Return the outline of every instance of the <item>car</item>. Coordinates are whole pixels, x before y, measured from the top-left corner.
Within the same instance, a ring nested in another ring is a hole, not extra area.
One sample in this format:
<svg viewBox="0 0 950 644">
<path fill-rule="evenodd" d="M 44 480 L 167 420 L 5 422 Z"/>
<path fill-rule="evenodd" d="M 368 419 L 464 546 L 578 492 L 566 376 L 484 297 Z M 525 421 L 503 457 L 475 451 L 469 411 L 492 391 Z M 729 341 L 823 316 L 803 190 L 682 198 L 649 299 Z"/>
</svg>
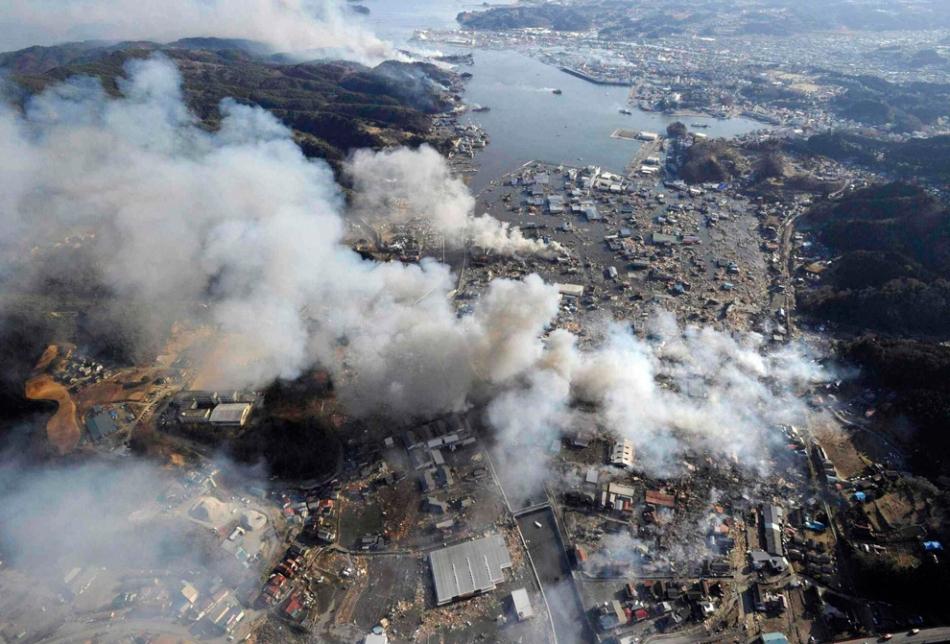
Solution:
<svg viewBox="0 0 950 644">
<path fill-rule="evenodd" d="M 915 635 L 920 633 L 920 628 L 915 627 L 911 629 L 909 633 L 911 635 Z"/>
<path fill-rule="evenodd" d="M 890 633 L 885 633 L 887 634 L 883 634 L 880 638 L 879 641 L 888 641 L 892 639 L 894 634 Z"/>
</svg>

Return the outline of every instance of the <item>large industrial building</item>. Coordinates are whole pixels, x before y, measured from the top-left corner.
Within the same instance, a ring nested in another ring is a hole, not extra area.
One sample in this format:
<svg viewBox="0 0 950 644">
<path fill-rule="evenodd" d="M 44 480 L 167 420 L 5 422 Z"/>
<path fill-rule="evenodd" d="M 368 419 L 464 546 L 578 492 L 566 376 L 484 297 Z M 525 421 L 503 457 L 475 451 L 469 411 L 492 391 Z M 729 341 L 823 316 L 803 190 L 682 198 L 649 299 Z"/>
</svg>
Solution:
<svg viewBox="0 0 950 644">
<path fill-rule="evenodd" d="M 172 405 L 177 408 L 177 420 L 181 425 L 192 427 L 206 426 L 216 429 L 239 429 L 245 425 L 254 407 L 259 401 L 259 394 L 252 392 L 230 392 L 224 393 L 200 391 L 182 391 L 173 398 Z"/>
<path fill-rule="evenodd" d="M 504 570 L 512 566 L 511 558 L 503 537 L 496 533 L 480 539 L 459 544 L 432 552 L 429 557 L 434 582 L 437 606 L 443 605 L 495 589 L 496 585 L 504 581 Z"/>
<path fill-rule="evenodd" d="M 224 428 L 235 428 L 242 427 L 246 422 L 252 408 L 250 403 L 243 402 L 241 403 L 224 403 L 216 405 L 211 412 L 209 420 L 212 425 Z"/>
</svg>

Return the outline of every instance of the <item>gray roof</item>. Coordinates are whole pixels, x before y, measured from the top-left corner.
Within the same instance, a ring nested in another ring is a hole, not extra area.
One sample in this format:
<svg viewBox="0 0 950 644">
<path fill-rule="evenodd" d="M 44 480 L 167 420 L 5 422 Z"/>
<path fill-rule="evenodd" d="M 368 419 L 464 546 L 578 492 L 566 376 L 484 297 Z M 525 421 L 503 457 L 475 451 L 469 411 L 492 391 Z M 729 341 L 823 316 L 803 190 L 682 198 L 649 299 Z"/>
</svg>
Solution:
<svg viewBox="0 0 950 644">
<path fill-rule="evenodd" d="M 434 581 L 437 604 L 442 605 L 457 599 L 492 590 L 496 585 L 504 580 L 503 570 L 512 566 L 511 558 L 504 540 L 500 534 L 495 533 L 477 540 L 462 543 L 430 553 L 429 557 Z"/>
<path fill-rule="evenodd" d="M 531 605 L 529 596 L 525 588 L 520 588 L 512 591 L 511 596 L 514 608 L 517 615 L 520 620 L 528 619 L 534 615 L 533 609 Z"/>
<path fill-rule="evenodd" d="M 210 415 L 210 422 L 214 424 L 226 424 L 243 425 L 244 422 L 251 409 L 251 404 L 247 403 L 224 403 L 216 405 Z"/>
<path fill-rule="evenodd" d="M 781 524 L 783 513 L 780 507 L 773 505 L 764 505 L 762 513 L 764 528 L 764 534 L 766 542 L 766 551 L 773 555 L 780 556 L 784 555 L 784 552 L 781 533 Z"/>
<path fill-rule="evenodd" d="M 88 418 L 87 423 L 87 427 L 92 438 L 97 442 L 106 436 L 113 433 L 118 429 L 109 412 L 103 411 Z"/>
</svg>

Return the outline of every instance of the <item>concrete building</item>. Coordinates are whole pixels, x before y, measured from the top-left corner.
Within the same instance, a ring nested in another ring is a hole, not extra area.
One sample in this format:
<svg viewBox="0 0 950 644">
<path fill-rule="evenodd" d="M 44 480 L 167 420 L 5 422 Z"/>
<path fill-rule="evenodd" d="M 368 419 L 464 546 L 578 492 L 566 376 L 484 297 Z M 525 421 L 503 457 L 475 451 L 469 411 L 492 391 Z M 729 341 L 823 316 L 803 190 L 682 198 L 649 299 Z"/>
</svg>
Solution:
<svg viewBox="0 0 950 644">
<path fill-rule="evenodd" d="M 610 454 L 609 460 L 610 464 L 619 467 L 629 468 L 633 466 L 635 453 L 635 449 L 632 441 L 628 439 L 621 439 L 613 444 Z"/>
<path fill-rule="evenodd" d="M 467 542 L 434 551 L 429 556 L 430 565 L 434 581 L 436 602 L 439 606 L 494 590 L 497 584 L 504 581 L 504 570 L 512 566 L 512 561 L 503 537 L 496 533 L 477 540 Z"/>
</svg>

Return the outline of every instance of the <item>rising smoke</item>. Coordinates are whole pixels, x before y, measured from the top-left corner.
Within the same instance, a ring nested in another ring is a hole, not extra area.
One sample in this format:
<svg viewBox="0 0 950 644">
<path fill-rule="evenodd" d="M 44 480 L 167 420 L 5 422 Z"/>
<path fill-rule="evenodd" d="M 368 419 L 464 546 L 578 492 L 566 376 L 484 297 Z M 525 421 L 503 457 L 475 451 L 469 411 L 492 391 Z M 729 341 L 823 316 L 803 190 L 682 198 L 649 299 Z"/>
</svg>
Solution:
<svg viewBox="0 0 950 644">
<path fill-rule="evenodd" d="M 760 452 L 763 428 L 802 414 L 797 388 L 817 376 L 814 364 L 791 350 L 763 354 L 763 339 L 754 335 L 735 337 L 706 328 L 680 329 L 670 315 L 655 316 L 646 343 L 620 327 L 609 327 L 598 344 L 581 349 L 572 335 L 559 330 L 540 340 L 558 313 L 558 292 L 535 275 L 521 281 L 494 280 L 468 316 L 458 317 L 447 296 L 455 284 L 447 267 L 429 259 L 415 265 L 365 261 L 343 244 L 345 210 L 339 189 L 324 162 L 305 159 L 286 128 L 265 110 L 224 101 L 220 129 L 210 133 L 199 127 L 183 103 L 177 70 L 165 59 L 130 62 L 119 99 L 110 97 L 91 79 L 74 79 L 30 99 L 22 116 L 10 109 L 0 112 L 4 151 L 0 174 L 5 272 L 18 269 L 14 259 L 34 255 L 70 234 L 87 233 L 79 250 L 115 301 L 134 302 L 138 317 L 129 323 L 141 329 L 154 319 L 184 317 L 218 326 L 228 349 L 215 354 L 221 386 L 260 386 L 278 378 L 292 378 L 316 363 L 331 370 L 352 413 L 424 416 L 495 398 L 487 417 L 504 433 L 553 435 L 570 424 L 573 401 L 595 403 L 604 427 L 635 440 L 646 462 L 659 471 L 672 467 L 675 455 L 688 445 L 731 455 L 752 465 Z M 357 188 L 356 210 L 388 213 L 394 197 L 457 240 L 475 238 L 502 251 L 527 241 L 492 219 L 472 218 L 472 198 L 434 150 L 355 154 L 350 166 Z M 482 220 L 500 237 L 478 238 Z"/>
<path fill-rule="evenodd" d="M 453 247 L 463 247 L 468 243 L 504 255 L 533 254 L 552 256 L 561 250 L 559 245 L 526 238 L 519 229 L 486 214 L 474 215 L 475 200 L 463 182 L 454 176 L 444 158 L 428 145 L 415 150 L 404 148 L 379 153 L 367 150 L 355 151 L 345 169 L 352 179 L 356 192 L 354 211 L 365 220 L 378 222 L 405 223 L 416 220 L 425 221 Z"/>
<path fill-rule="evenodd" d="M 520 458 L 522 447 L 546 446 L 587 417 L 614 435 L 635 440 L 638 467 L 655 477 L 676 474 L 683 454 L 696 451 L 727 457 L 759 471 L 775 425 L 805 416 L 799 390 L 823 375 L 810 356 L 795 349 L 766 350 L 762 337 L 678 326 L 669 314 L 657 314 L 642 340 L 623 327 L 608 325 L 594 342 L 583 346 L 566 330 L 546 331 L 559 315 L 558 291 L 533 274 L 522 281 L 495 279 L 467 316 L 459 317 L 448 296 L 456 283 L 448 267 L 428 258 L 417 265 L 366 261 L 343 244 L 347 211 L 327 164 L 305 158 L 286 127 L 265 110 L 224 101 L 219 130 L 205 131 L 184 104 L 177 70 L 165 59 L 130 62 L 117 99 L 91 79 L 72 79 L 29 100 L 22 112 L 0 107 L 0 270 L 37 289 L 63 267 L 50 261 L 70 237 L 71 253 L 105 294 L 102 307 L 118 301 L 137 314 L 126 323 L 141 334 L 158 318 L 216 325 L 227 349 L 215 353 L 220 386 L 260 386 L 319 365 L 330 370 L 348 411 L 357 415 L 424 416 L 486 403 L 486 421 L 497 429 L 498 453 L 517 457 L 509 466 L 529 488 L 539 489 L 551 472 L 546 461 Z M 166 484 L 159 470 L 135 463 L 117 469 L 103 464 L 33 474 L 15 467 L 0 502 L 4 544 L 24 561 L 76 552 L 72 559 L 95 563 L 105 557 L 145 552 L 144 567 L 169 565 L 165 555 L 190 542 L 162 528 L 162 518 L 135 516 L 136 499 Z M 402 222 L 405 211 L 424 218 L 460 247 L 470 241 L 505 254 L 545 250 L 492 219 L 473 216 L 472 198 L 432 149 L 355 154 L 349 167 L 356 189 L 354 208 L 359 214 Z M 75 507 L 84 507 L 97 521 L 71 524 Z M 592 403 L 593 414 L 578 412 L 578 403 Z"/>
<path fill-rule="evenodd" d="M 164 0 L 154 3 L 131 0 L 8 0 L 0 4 L 0 50 L 5 51 L 33 45 L 52 45 L 70 41 L 91 40 L 152 40 L 163 42 L 196 35 L 251 40 L 266 44 L 278 51 L 346 58 L 369 64 L 396 57 L 398 52 L 343 13 L 347 10 L 337 0 Z"/>
<path fill-rule="evenodd" d="M 163 504 L 174 503 L 183 491 L 180 483 L 173 474 L 145 461 L 130 459 L 115 462 L 92 460 L 82 463 L 61 463 L 40 469 L 6 456 L 0 474 L 0 549 L 4 557 L 13 557 L 12 563 L 45 581 L 60 582 L 64 573 L 75 565 L 144 570 L 160 570 L 180 573 L 188 569 L 199 569 L 211 575 L 242 576 L 241 569 L 207 534 L 207 530 L 188 522 L 186 517 L 163 513 Z M 243 470 L 240 475 L 245 482 L 255 482 L 251 474 Z"/>
<path fill-rule="evenodd" d="M 448 268 L 430 260 L 412 266 L 365 261 L 342 243 L 344 229 L 342 196 L 326 163 L 306 159 L 285 127 L 265 110 L 223 102 L 221 128 L 212 134 L 200 128 L 183 103 L 177 70 L 164 58 L 131 62 L 118 99 L 112 99 L 91 79 L 74 79 L 29 100 L 23 116 L 7 108 L 0 115 L 5 151 L 0 193 L 3 197 L 4 253 L 7 264 L 54 247 L 64 236 L 85 233 L 79 253 L 96 272 L 94 278 L 118 300 L 135 302 L 133 326 L 143 330 L 149 320 L 190 318 L 219 326 L 228 348 L 216 355 L 221 386 L 263 385 L 277 378 L 291 378 L 318 362 L 331 369 L 354 413 L 423 414 L 465 406 L 467 396 L 482 383 L 495 387 L 531 366 L 540 353 L 539 334 L 557 311 L 557 292 L 536 277 L 520 282 L 496 281 L 469 317 L 460 320 L 446 298 L 454 283 Z M 443 193 L 433 188 L 430 199 Z"/>
<path fill-rule="evenodd" d="M 683 456 L 707 453 L 762 475 L 769 471 L 768 452 L 783 440 L 777 425 L 801 423 L 809 412 L 801 394 L 815 383 L 829 379 L 829 373 L 802 347 L 767 348 L 764 339 L 755 333 L 731 334 L 707 327 L 679 326 L 671 314 L 659 311 L 650 320 L 643 340 L 626 328 L 610 323 L 598 339 L 583 349 L 563 330 L 550 334 L 543 356 L 518 388 L 512 387 L 489 403 L 485 420 L 498 431 L 497 458 L 504 462 L 527 447 L 547 446 L 560 439 L 564 431 L 582 428 L 585 423 L 603 428 L 616 439 L 628 438 L 636 445 L 636 469 L 654 477 L 665 478 L 683 473 Z M 536 493 L 553 474 L 548 462 L 516 457 L 519 487 Z M 594 411 L 580 415 L 576 404 L 588 403 Z"/>
</svg>

